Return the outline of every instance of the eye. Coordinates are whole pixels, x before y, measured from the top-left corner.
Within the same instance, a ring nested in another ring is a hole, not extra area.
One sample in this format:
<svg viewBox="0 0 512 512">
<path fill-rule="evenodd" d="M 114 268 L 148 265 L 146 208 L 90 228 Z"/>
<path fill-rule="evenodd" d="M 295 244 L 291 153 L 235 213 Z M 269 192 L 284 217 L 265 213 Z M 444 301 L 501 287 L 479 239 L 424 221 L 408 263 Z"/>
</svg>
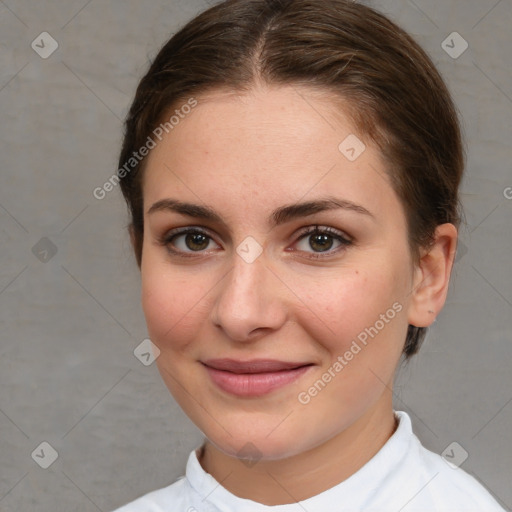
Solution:
<svg viewBox="0 0 512 512">
<path fill-rule="evenodd" d="M 333 228 L 327 227 L 312 226 L 307 228 L 301 234 L 296 245 L 300 251 L 310 253 L 310 257 L 317 258 L 332 255 L 339 252 L 344 248 L 350 246 L 353 242 L 344 234 Z"/>
<path fill-rule="evenodd" d="M 201 253 L 212 248 L 211 245 L 218 246 L 206 232 L 198 228 L 176 229 L 166 233 L 160 241 L 161 244 L 167 247 L 168 251 L 174 254 L 186 256 L 193 255 L 193 253 Z"/>
<path fill-rule="evenodd" d="M 309 253 L 308 258 L 316 258 L 327 257 L 335 254 L 347 247 L 353 244 L 352 240 L 342 232 L 330 227 L 311 226 L 303 229 L 296 243 L 296 247 L 291 251 L 300 251 L 305 253 Z M 177 228 L 165 233 L 162 237 L 158 239 L 159 244 L 165 246 L 170 253 L 177 256 L 186 257 L 200 256 L 209 250 L 216 249 L 220 247 L 206 231 L 198 227 L 188 227 L 184 228 Z"/>
</svg>

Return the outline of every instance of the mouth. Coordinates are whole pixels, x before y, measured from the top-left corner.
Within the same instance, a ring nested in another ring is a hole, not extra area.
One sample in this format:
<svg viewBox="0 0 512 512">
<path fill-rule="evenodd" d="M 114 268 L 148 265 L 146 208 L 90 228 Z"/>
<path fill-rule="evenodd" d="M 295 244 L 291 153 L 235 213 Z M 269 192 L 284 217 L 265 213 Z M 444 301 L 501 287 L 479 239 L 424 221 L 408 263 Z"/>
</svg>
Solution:
<svg viewBox="0 0 512 512">
<path fill-rule="evenodd" d="M 314 363 L 291 362 L 262 359 L 243 361 L 228 359 L 210 359 L 212 360 L 201 361 L 208 373 L 213 383 L 222 390 L 230 394 L 241 397 L 258 397 L 290 384 L 298 379 L 312 367 Z"/>
</svg>

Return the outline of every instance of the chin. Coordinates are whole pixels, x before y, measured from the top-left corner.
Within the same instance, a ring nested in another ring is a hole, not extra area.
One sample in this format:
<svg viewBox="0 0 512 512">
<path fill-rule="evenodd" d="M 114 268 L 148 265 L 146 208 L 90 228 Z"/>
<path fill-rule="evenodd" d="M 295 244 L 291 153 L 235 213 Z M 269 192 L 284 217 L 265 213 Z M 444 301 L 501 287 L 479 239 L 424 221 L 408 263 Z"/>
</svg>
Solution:
<svg viewBox="0 0 512 512">
<path fill-rule="evenodd" d="M 218 450 L 231 457 L 247 461 L 248 463 L 255 462 L 262 460 L 278 460 L 287 458 L 302 452 L 301 448 L 294 444 L 292 447 L 289 442 L 279 440 L 271 442 L 262 435 L 260 439 L 248 440 L 247 436 L 228 440 L 224 439 L 216 440 L 209 438 L 208 439 Z"/>
<path fill-rule="evenodd" d="M 228 433 L 221 428 L 212 430 L 210 423 L 203 431 L 209 442 L 225 455 L 239 459 L 245 459 L 249 461 L 264 460 L 279 460 L 294 456 L 308 450 L 307 435 L 302 431 L 295 431 L 277 426 L 280 422 L 272 422 L 272 426 L 264 425 L 259 428 L 255 428 L 254 421 L 248 420 L 237 422 L 237 430 L 230 428 Z M 297 442 L 300 438 L 301 442 Z"/>
</svg>

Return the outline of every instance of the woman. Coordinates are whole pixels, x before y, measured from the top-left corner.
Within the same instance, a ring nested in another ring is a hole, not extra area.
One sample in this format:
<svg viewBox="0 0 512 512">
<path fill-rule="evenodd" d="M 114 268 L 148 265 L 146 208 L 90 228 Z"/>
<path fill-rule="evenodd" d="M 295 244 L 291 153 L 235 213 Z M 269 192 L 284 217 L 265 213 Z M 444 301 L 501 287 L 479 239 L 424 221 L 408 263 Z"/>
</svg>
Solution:
<svg viewBox="0 0 512 512">
<path fill-rule="evenodd" d="M 119 511 L 371 511 L 497 511 L 503 509 L 475 479 L 458 468 L 456 449 L 451 462 L 425 449 L 412 432 L 409 415 L 392 407 L 393 378 L 400 360 L 415 355 L 428 328 L 444 305 L 455 253 L 460 216 L 458 190 L 465 164 L 457 115 L 448 91 L 430 59 L 406 33 L 382 15 L 365 6 L 345 0 L 227 0 L 201 14 L 184 27 L 162 48 L 137 90 L 127 121 L 119 168 L 120 184 L 131 213 L 130 234 L 142 278 L 142 304 L 160 373 L 173 396 L 206 437 L 205 444 L 190 454 L 185 478 L 123 507 Z"/>
</svg>

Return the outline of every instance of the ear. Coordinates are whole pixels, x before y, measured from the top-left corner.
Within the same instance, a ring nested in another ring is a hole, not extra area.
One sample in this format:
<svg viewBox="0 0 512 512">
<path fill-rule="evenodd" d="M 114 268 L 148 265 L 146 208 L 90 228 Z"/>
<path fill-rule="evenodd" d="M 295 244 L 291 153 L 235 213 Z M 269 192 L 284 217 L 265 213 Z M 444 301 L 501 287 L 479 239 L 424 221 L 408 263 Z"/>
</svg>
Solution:
<svg viewBox="0 0 512 512">
<path fill-rule="evenodd" d="M 451 272 L 455 256 L 458 235 L 456 227 L 451 222 L 437 226 L 433 246 L 422 251 L 419 263 L 414 272 L 413 288 L 411 293 L 412 297 L 408 312 L 408 320 L 410 325 L 421 327 L 428 327 L 434 322 L 436 317 L 442 309 L 445 303 L 448 291 Z"/>
</svg>

